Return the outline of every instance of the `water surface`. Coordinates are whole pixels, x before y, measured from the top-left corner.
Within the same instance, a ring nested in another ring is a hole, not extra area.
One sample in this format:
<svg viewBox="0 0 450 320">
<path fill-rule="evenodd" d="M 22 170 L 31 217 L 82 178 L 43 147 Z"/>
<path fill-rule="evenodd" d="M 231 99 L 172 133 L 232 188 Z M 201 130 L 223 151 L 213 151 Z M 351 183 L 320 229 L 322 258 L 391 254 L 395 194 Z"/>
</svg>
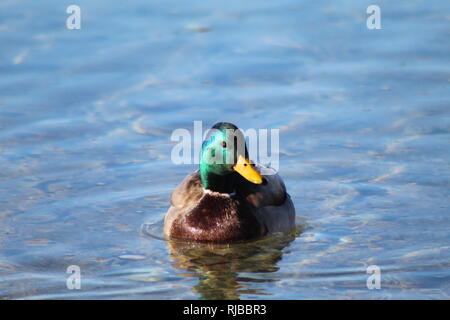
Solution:
<svg viewBox="0 0 450 320">
<path fill-rule="evenodd" d="M 37 2 L 5 0 L 0 4 L 0 219 L 0 299 L 310 299 L 448 299 L 450 271 L 449 169 L 450 43 L 449 45 L 449 1 L 380 1 L 382 30 L 367 30 L 366 23 L 368 1 L 245 1 L 108 1 L 76 1 L 82 12 L 81 30 L 66 30 L 66 4 L 47 0 Z M 192 245 L 166 242 L 146 235 L 140 228 L 145 223 L 158 223 L 167 209 L 170 192 L 196 165 L 173 165 L 170 156 L 173 145 L 169 137 L 176 128 L 192 129 L 195 120 L 203 121 L 205 129 L 218 121 L 230 121 L 242 128 L 280 129 L 280 172 L 294 201 L 301 230 L 294 236 L 281 236 L 228 246 Z M 372 264 L 381 267 L 381 290 L 368 290 L 366 268 Z M 81 290 L 67 290 L 68 265 L 79 265 L 82 273 Z"/>
</svg>

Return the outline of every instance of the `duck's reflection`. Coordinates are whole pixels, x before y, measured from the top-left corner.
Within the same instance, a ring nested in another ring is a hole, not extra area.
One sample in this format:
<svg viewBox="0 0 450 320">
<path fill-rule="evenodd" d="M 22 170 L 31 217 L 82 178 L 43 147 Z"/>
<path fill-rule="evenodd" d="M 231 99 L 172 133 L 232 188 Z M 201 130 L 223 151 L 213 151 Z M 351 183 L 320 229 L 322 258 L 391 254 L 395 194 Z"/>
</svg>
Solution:
<svg viewBox="0 0 450 320">
<path fill-rule="evenodd" d="M 292 235 L 278 235 L 251 242 L 228 244 L 194 243 L 190 242 L 168 241 L 167 243 L 174 262 L 173 267 L 190 272 L 182 275 L 198 277 L 200 282 L 192 289 L 201 295 L 200 299 L 239 299 L 241 294 L 254 295 L 268 295 L 262 289 L 258 289 L 257 282 L 274 282 L 278 280 L 269 274 L 278 270 L 277 263 L 282 259 L 283 251 L 296 237 Z"/>
</svg>

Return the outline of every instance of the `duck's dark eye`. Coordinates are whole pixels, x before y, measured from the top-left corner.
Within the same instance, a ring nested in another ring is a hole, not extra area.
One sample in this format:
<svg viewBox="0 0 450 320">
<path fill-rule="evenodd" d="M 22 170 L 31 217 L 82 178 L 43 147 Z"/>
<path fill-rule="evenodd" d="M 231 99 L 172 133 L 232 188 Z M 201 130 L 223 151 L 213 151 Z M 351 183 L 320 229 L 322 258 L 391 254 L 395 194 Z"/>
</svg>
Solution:
<svg viewBox="0 0 450 320">
<path fill-rule="evenodd" d="M 225 141 L 222 142 L 222 147 L 225 148 L 226 148 L 227 145 Z"/>
</svg>

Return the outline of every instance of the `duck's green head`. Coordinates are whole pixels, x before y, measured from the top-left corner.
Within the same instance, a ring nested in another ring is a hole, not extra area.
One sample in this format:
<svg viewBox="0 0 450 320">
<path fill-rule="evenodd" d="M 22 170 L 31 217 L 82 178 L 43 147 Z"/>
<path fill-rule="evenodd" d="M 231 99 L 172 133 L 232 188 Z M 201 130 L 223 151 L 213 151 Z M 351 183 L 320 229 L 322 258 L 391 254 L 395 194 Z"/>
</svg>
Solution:
<svg viewBox="0 0 450 320">
<path fill-rule="evenodd" d="M 202 145 L 202 149 L 200 159 L 200 174 L 203 186 L 207 189 L 213 189 L 211 186 L 223 177 L 227 176 L 235 171 L 252 183 L 259 184 L 263 182 L 261 174 L 251 165 L 248 157 L 248 153 L 243 134 L 236 126 L 230 123 L 223 122 L 219 122 L 212 127 L 205 139 Z"/>
</svg>

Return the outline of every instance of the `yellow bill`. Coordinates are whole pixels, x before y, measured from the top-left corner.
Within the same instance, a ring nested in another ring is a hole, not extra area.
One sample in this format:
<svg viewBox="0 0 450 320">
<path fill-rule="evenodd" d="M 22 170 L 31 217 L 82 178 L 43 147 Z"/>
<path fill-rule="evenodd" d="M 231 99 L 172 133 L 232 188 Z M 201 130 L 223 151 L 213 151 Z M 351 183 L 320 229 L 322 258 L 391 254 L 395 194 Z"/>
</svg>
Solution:
<svg viewBox="0 0 450 320">
<path fill-rule="evenodd" d="M 232 168 L 237 172 L 246 179 L 251 182 L 256 184 L 260 184 L 263 182 L 261 174 L 250 164 L 248 159 L 247 159 L 241 155 L 239 155 L 236 165 Z"/>
</svg>

